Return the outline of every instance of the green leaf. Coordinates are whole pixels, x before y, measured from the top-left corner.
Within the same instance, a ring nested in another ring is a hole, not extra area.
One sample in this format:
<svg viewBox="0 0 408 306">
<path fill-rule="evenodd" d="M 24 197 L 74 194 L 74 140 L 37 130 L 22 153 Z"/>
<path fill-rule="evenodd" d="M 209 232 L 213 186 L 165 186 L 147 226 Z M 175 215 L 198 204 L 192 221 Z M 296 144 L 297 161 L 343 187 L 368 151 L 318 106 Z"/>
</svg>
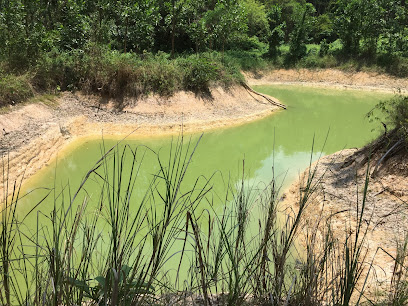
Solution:
<svg viewBox="0 0 408 306">
<path fill-rule="evenodd" d="M 102 288 L 105 288 L 106 280 L 105 278 L 101 276 L 97 276 L 95 279 L 99 284 Z"/>
<path fill-rule="evenodd" d="M 85 292 L 89 295 L 91 294 L 90 289 L 91 288 L 87 285 L 85 281 L 80 281 L 73 278 L 69 277 L 69 283 L 74 285 L 77 288 Z"/>
</svg>

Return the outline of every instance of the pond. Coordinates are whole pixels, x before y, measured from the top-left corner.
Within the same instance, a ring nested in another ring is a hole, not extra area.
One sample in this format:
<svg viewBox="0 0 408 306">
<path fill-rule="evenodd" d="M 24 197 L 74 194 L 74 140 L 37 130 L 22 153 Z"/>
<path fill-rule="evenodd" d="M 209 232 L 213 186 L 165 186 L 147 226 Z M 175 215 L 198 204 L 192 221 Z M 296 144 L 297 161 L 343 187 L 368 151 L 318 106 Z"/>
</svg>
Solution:
<svg viewBox="0 0 408 306">
<path fill-rule="evenodd" d="M 196 197 L 201 189 L 212 187 L 197 209 L 201 212 L 208 210 L 219 213 L 225 203 L 225 194 L 229 186 L 235 189 L 237 183 L 243 178 L 247 187 L 254 190 L 263 189 L 273 178 L 282 189 L 288 187 L 309 164 L 321 156 L 333 153 L 345 148 L 361 147 L 379 134 L 378 124 L 369 122 L 365 115 L 381 100 L 392 96 L 385 93 L 276 85 L 272 86 L 254 86 L 255 90 L 275 97 L 288 106 L 288 110 L 280 110 L 261 120 L 239 126 L 206 132 L 202 137 L 188 167 L 181 192 L 191 189 L 195 183 Z M 88 171 L 102 155 L 106 151 L 117 143 L 119 139 L 107 138 L 106 139 L 78 140 L 73 149 L 64 153 L 53 163 L 43 168 L 24 185 L 24 192 L 31 192 L 28 196 L 21 199 L 18 209 L 19 216 L 25 216 L 49 191 L 38 187 L 53 188 L 51 195 L 30 213 L 24 222 L 27 232 L 35 233 L 37 226 L 37 217 L 42 227 L 50 224 L 50 215 L 55 203 L 64 200 L 66 208 Z M 135 135 L 135 139 L 123 140 L 119 143 L 120 152 L 126 144 L 135 152 L 137 167 L 137 178 L 134 185 L 130 209 L 137 210 L 151 183 L 159 172 L 156 152 L 167 169 L 173 165 L 168 163 L 170 152 L 175 153 L 179 137 L 155 137 L 140 139 Z M 83 203 L 86 197 L 91 212 L 101 205 L 101 182 L 94 178 L 89 178 L 80 195 L 77 206 Z M 191 150 L 200 138 L 200 134 L 184 135 L 184 148 L 189 144 Z M 111 166 L 106 166 L 105 172 L 113 176 L 114 171 L 118 171 L 118 154 L 115 169 Z M 182 242 L 178 242 L 172 247 L 178 250 L 182 248 Z M 177 259 L 172 265 L 170 260 L 165 263 L 173 269 Z M 130 165 L 124 167 L 124 173 L 129 174 Z M 257 223 L 254 221 L 253 230 L 257 232 Z M 113 156 L 106 163 L 113 165 Z M 211 177 L 210 185 L 205 185 Z M 127 156 L 132 155 L 129 149 Z"/>
<path fill-rule="evenodd" d="M 391 94 L 350 90 L 340 90 L 274 85 L 276 86 L 254 86 L 255 90 L 276 97 L 288 106 L 288 111 L 281 110 L 264 119 L 240 126 L 207 132 L 203 136 L 195 153 L 188 172 L 192 180 L 201 175 L 209 177 L 216 172 L 221 176 L 239 179 L 244 159 L 246 178 L 258 182 L 269 182 L 272 178 L 272 168 L 274 167 L 275 179 L 286 187 L 310 164 L 311 154 L 314 160 L 318 157 L 333 153 L 344 148 L 362 147 L 379 133 L 378 124 L 369 122 L 365 115 L 377 103 Z M 77 188 L 86 173 L 102 155 L 102 142 L 106 150 L 115 145 L 119 139 L 109 139 L 79 140 L 68 153 L 64 152 L 55 162 L 45 167 L 25 184 L 25 191 L 29 191 L 37 187 L 61 187 L 69 183 L 72 188 Z M 121 145 L 127 144 L 133 147 L 143 145 L 157 152 L 163 157 L 167 155 L 171 143 L 176 142 L 177 136 L 163 138 L 159 137 L 146 138 L 139 140 L 123 140 Z M 143 164 L 146 172 L 139 175 L 145 177 L 145 188 L 151 175 L 158 170 L 157 165 L 149 164 L 156 157 L 146 154 Z M 31 209 L 30 202 L 35 203 L 36 196 L 33 195 L 21 202 L 20 208 L 22 213 Z M 198 135 L 185 135 L 185 142 L 191 138 L 193 144 L 199 139 Z M 225 184 L 215 183 L 219 188 L 222 193 Z M 137 130 L 133 136 L 137 138 Z"/>
</svg>

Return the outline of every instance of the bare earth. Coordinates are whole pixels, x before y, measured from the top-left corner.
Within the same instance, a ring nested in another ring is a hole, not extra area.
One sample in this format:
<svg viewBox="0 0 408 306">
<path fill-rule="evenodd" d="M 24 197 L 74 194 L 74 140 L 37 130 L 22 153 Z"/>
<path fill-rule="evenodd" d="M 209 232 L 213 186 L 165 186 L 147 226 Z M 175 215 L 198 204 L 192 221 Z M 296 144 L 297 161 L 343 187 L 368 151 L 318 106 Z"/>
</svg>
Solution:
<svg viewBox="0 0 408 306">
<path fill-rule="evenodd" d="M 303 86 L 328 87 L 342 89 L 358 89 L 374 91 L 395 92 L 408 93 L 408 78 L 397 78 L 387 75 L 370 72 L 348 72 L 332 69 L 318 69 L 314 70 L 302 69 L 290 69 L 288 70 L 280 69 L 264 73 L 248 73 L 245 75 L 249 85 L 281 84 L 288 85 L 290 84 Z"/>
<path fill-rule="evenodd" d="M 367 230 L 367 234 L 363 252 L 368 251 L 364 259 L 365 269 L 359 283 L 360 289 L 371 263 L 373 264 L 369 276 L 366 288 L 366 296 L 372 300 L 384 298 L 389 290 L 395 262 L 391 256 L 395 257 L 398 244 L 403 245 L 404 238 L 408 233 L 408 180 L 407 161 L 400 157 L 388 160 L 386 164 L 381 167 L 377 176 L 371 177 L 373 166 L 370 170 L 370 177 L 363 218 L 363 231 Z M 365 184 L 367 165 L 361 166 L 362 155 L 355 158 L 356 149 L 347 149 L 322 158 L 310 168 L 316 169 L 315 178 L 318 186 L 309 203 L 303 218 L 305 224 L 302 226 L 301 243 L 306 244 L 306 238 L 310 231 L 317 228 L 317 237 L 318 243 L 322 243 L 324 235 L 327 231 L 327 219 L 331 225 L 333 236 L 340 244 L 344 243 L 346 235 L 355 234 L 356 229 L 357 209 L 361 209 L 363 202 L 363 193 Z M 283 196 L 282 205 L 297 211 L 299 206 L 299 190 L 304 186 L 309 171 L 305 171 L 300 177 L 286 192 Z M 370 165 L 375 165 L 381 156 L 375 156 Z M 346 160 L 355 160 L 351 165 L 347 165 Z"/>
<path fill-rule="evenodd" d="M 278 108 L 270 104 L 266 99 L 249 92 L 241 87 L 235 87 L 227 91 L 221 88 L 214 88 L 208 96 L 201 97 L 189 92 L 180 92 L 169 98 L 151 96 L 135 101 L 129 100 L 124 103 L 125 107 L 120 111 L 113 107 L 113 102 L 103 104 L 99 98 L 86 96 L 80 94 L 64 93 L 57 99 L 55 108 L 39 103 L 14 107 L 7 113 L 0 116 L 0 154 L 2 158 L 0 164 L 8 165 L 8 176 L 9 182 L 13 182 L 24 173 L 24 177 L 28 178 L 57 156 L 58 152 L 80 138 L 91 137 L 113 136 L 119 138 L 127 137 L 132 138 L 152 137 L 156 135 L 175 134 L 180 133 L 183 125 L 183 133 L 196 132 L 236 125 L 262 118 L 269 115 Z M 3 188 L 3 175 L 0 177 L 0 195 Z"/>
</svg>

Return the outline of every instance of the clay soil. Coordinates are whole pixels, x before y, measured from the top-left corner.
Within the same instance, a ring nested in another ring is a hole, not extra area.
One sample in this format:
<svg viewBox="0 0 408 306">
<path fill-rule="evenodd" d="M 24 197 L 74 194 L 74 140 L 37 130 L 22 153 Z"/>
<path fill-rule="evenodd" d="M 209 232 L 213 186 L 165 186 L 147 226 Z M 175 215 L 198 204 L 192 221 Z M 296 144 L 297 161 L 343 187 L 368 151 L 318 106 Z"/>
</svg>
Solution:
<svg viewBox="0 0 408 306">
<path fill-rule="evenodd" d="M 360 290 L 372 263 L 367 283 L 365 296 L 375 301 L 381 300 L 389 293 L 394 269 L 397 246 L 402 247 L 408 234 L 408 158 L 408 152 L 404 152 L 380 164 L 378 170 L 374 176 L 373 171 L 384 152 L 375 154 L 368 165 L 366 155 L 355 149 L 347 149 L 322 158 L 311 167 L 317 187 L 310 200 L 303 216 L 304 223 L 300 237 L 301 242 L 306 248 L 307 238 L 313 231 L 317 232 L 317 245 L 322 245 L 330 223 L 333 238 L 342 246 L 348 234 L 353 239 L 356 230 L 357 220 L 362 208 L 366 178 L 369 178 L 367 193 L 364 203 L 365 207 L 363 217 L 362 233 L 367 230 L 362 254 L 361 258 L 364 268 L 359 284 Z M 299 206 L 300 190 L 304 187 L 309 173 L 308 169 L 300 177 L 286 192 L 283 196 L 282 206 L 297 212 Z"/>
</svg>

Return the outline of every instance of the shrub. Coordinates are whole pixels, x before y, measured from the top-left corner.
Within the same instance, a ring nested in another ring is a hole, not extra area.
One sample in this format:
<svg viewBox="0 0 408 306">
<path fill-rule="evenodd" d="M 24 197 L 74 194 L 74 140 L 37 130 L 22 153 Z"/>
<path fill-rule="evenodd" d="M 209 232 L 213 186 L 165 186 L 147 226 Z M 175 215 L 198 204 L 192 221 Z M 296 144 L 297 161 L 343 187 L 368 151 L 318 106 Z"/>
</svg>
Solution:
<svg viewBox="0 0 408 306">
<path fill-rule="evenodd" d="M 403 137 L 408 143 L 408 96 L 399 95 L 389 100 L 380 102 L 375 108 L 384 114 L 385 114 L 386 118 L 386 124 L 393 128 L 397 129 L 401 137 Z M 373 117 L 374 113 L 373 111 L 369 113 L 369 116 Z M 375 119 L 379 120 L 377 115 Z"/>
<path fill-rule="evenodd" d="M 219 64 L 218 66 L 216 62 L 204 57 L 200 57 L 192 56 L 182 61 L 182 65 L 185 70 L 184 81 L 183 79 L 184 87 L 190 90 L 197 91 L 208 90 L 211 81 L 215 81 L 219 78 L 220 70 Z"/>
<path fill-rule="evenodd" d="M 226 52 L 226 62 L 231 63 L 237 66 L 241 69 L 246 71 L 262 69 L 265 69 L 267 64 L 261 53 L 257 52 L 244 51 L 238 50 L 233 50 Z"/>
<path fill-rule="evenodd" d="M 267 44 L 260 41 L 256 36 L 251 37 L 241 34 L 243 35 L 238 35 L 234 36 L 232 40 L 229 41 L 227 48 L 231 50 L 250 51 L 256 51 L 263 54 L 267 52 Z"/>
<path fill-rule="evenodd" d="M 340 39 L 338 39 L 333 42 L 329 44 L 329 54 L 335 55 L 339 55 L 341 52 L 343 48 L 343 44 Z"/>
<path fill-rule="evenodd" d="M 319 56 L 322 57 L 328 54 L 330 46 L 329 45 L 325 39 L 323 39 L 320 44 Z"/>
<path fill-rule="evenodd" d="M 53 91 L 59 88 L 62 90 L 71 90 L 77 88 L 79 85 L 79 81 L 81 78 L 81 72 L 83 61 L 83 52 L 79 50 L 75 50 L 70 52 L 62 52 L 54 48 L 53 50 L 42 55 L 38 60 L 34 70 L 33 85 L 40 90 L 45 91 Z"/>
<path fill-rule="evenodd" d="M 19 76 L 10 74 L 0 74 L 0 106 L 3 106 L 16 103 L 21 102 L 33 96 L 34 92 L 30 84 L 30 77 L 27 73 Z"/>
</svg>

